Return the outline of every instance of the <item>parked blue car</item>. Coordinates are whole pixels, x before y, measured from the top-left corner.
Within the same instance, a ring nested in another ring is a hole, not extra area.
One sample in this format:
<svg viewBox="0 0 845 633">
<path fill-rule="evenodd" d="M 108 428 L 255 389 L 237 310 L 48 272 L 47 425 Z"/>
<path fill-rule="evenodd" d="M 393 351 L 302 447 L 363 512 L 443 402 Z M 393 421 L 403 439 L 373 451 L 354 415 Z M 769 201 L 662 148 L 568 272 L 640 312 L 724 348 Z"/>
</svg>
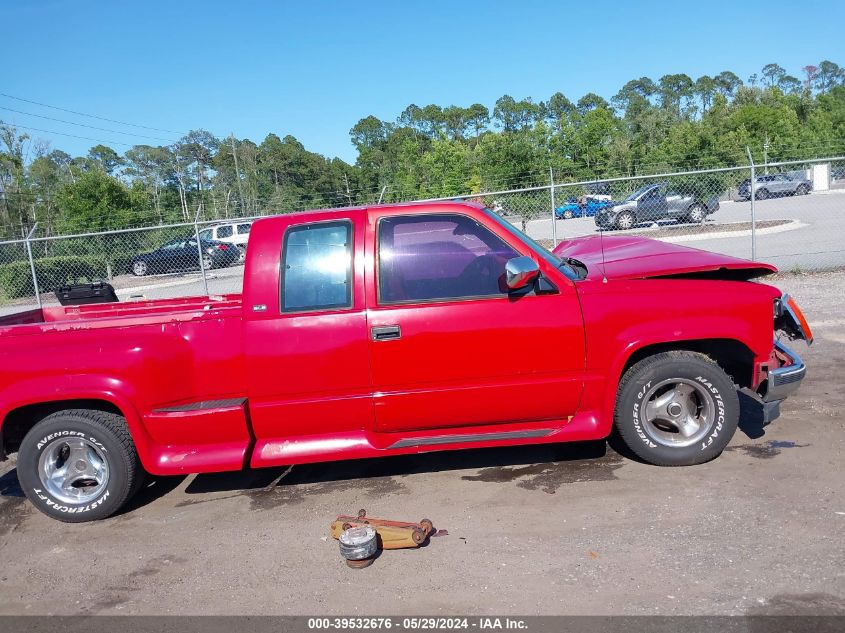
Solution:
<svg viewBox="0 0 845 633">
<path fill-rule="evenodd" d="M 570 198 L 567 203 L 560 206 L 555 209 L 555 215 L 557 219 L 570 219 L 574 217 L 590 217 L 594 216 L 601 210 L 614 205 L 615 203 L 609 200 L 596 199 L 588 196 L 582 204 L 578 203 L 575 198 Z"/>
</svg>

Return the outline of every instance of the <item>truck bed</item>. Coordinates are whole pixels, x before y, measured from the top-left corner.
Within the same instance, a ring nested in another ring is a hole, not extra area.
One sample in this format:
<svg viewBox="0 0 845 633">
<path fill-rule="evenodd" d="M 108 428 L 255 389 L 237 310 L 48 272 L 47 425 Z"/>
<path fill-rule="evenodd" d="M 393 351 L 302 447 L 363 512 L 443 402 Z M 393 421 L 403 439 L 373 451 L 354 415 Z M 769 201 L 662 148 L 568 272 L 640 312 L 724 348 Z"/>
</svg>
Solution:
<svg viewBox="0 0 845 633">
<path fill-rule="evenodd" d="M 0 317 L 0 334 L 22 334 L 34 331 L 48 331 L 56 329 L 62 329 L 70 323 L 74 329 L 94 329 L 113 326 L 122 326 L 190 319 L 213 311 L 215 314 L 237 312 L 241 310 L 241 294 L 218 295 L 111 303 L 93 304 L 77 306 L 51 306 L 21 312 Z M 25 326 L 38 326 L 33 328 Z"/>
</svg>

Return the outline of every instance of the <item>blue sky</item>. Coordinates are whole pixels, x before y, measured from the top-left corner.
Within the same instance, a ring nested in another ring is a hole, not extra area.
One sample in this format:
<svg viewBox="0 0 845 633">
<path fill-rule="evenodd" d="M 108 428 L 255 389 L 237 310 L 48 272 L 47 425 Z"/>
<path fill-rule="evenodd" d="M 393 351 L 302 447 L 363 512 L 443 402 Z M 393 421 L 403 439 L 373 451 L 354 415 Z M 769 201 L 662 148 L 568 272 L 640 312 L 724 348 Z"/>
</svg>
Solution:
<svg viewBox="0 0 845 633">
<path fill-rule="evenodd" d="M 768 62 L 776 62 L 798 77 L 803 66 L 828 59 L 845 66 L 845 4 L 838 2 L 715 2 L 536 2 L 531 0 L 474 2 L 367 2 L 139 1 L 0 0 L 1 57 L 0 92 L 81 112 L 177 132 L 203 127 L 222 137 L 230 133 L 260 142 L 268 132 L 295 135 L 308 149 L 352 161 L 356 157 L 347 132 L 361 118 L 370 114 L 392 121 L 409 103 L 467 106 L 477 101 L 491 107 L 501 94 L 542 100 L 559 90 L 574 100 L 591 90 L 609 99 L 630 78 L 684 72 L 693 77 L 732 69 L 744 80 Z M 160 144 L 164 141 L 85 128 L 0 109 L 4 122 L 109 141 L 119 152 L 136 143 Z M 170 140 L 178 135 L 107 123 L 0 97 L 0 107 Z M 94 142 L 33 131 L 29 134 L 50 140 L 52 146 L 76 154 L 85 152 Z"/>
</svg>

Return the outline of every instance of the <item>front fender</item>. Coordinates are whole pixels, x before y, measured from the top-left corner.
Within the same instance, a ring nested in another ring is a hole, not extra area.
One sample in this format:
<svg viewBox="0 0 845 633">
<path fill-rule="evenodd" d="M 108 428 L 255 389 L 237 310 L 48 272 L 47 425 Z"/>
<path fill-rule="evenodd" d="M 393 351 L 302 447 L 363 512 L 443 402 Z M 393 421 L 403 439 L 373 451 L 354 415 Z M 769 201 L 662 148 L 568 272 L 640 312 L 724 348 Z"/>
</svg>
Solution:
<svg viewBox="0 0 845 633">
<path fill-rule="evenodd" d="M 777 295 L 776 289 L 758 283 L 708 280 L 641 279 L 603 282 L 585 281 L 579 287 L 587 337 L 587 375 L 585 383 L 584 407 L 593 410 L 605 429 L 610 431 L 618 386 L 625 366 L 634 354 L 648 347 L 658 345 L 684 349 L 684 343 L 693 343 L 689 349 L 708 341 L 727 340 L 737 342 L 749 350 L 755 362 L 766 362 L 772 350 L 774 335 L 772 324 L 773 297 Z"/>
</svg>

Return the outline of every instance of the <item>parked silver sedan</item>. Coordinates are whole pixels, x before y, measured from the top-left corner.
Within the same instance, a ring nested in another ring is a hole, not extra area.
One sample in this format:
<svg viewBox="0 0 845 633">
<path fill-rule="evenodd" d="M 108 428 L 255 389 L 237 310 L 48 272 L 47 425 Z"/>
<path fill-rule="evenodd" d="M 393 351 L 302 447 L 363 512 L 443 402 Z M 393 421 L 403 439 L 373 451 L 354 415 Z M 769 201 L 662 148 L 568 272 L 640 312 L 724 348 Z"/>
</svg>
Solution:
<svg viewBox="0 0 845 633">
<path fill-rule="evenodd" d="M 812 183 L 809 179 L 802 177 L 794 177 L 784 173 L 778 174 L 767 174 L 756 176 L 754 189 L 755 199 L 762 200 L 772 197 L 788 195 L 805 195 L 812 191 Z M 740 199 L 746 200 L 750 199 L 750 179 L 746 179 L 738 185 L 738 195 Z"/>
<path fill-rule="evenodd" d="M 655 222 L 666 219 L 673 219 L 679 222 L 703 223 L 707 217 L 719 210 L 719 200 L 715 195 L 703 200 L 691 193 L 681 192 L 671 189 L 666 182 L 646 185 L 632 193 L 623 200 L 601 209 L 595 214 L 595 223 L 601 229 L 631 229 L 637 224 L 645 222 Z"/>
</svg>

